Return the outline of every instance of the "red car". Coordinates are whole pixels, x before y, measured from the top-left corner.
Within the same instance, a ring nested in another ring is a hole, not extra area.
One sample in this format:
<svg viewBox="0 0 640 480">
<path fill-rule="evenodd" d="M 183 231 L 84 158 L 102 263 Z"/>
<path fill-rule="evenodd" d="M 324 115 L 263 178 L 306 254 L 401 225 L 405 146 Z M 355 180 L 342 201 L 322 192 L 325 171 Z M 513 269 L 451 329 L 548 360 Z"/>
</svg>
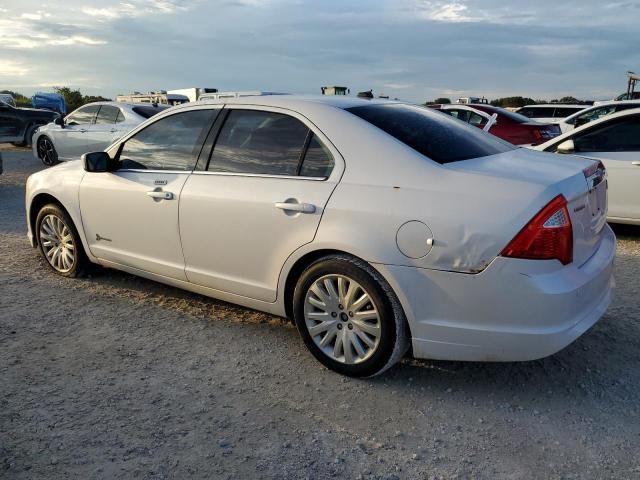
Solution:
<svg viewBox="0 0 640 480">
<path fill-rule="evenodd" d="M 430 106 L 488 132 L 515 145 L 534 145 L 542 143 L 561 134 L 560 127 L 556 124 L 541 123 L 533 121 L 527 117 L 501 108 L 485 104 L 437 104 Z"/>
</svg>

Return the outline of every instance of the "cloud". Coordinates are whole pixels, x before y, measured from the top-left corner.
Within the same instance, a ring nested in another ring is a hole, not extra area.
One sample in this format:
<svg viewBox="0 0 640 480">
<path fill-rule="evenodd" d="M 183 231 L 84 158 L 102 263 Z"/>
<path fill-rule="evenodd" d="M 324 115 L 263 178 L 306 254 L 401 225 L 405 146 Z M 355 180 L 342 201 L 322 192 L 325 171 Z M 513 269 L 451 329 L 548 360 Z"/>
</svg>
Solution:
<svg viewBox="0 0 640 480">
<path fill-rule="evenodd" d="M 396 89 L 406 89 L 410 88 L 414 86 L 413 84 L 393 83 L 386 83 L 383 85 L 385 88 Z"/>
<path fill-rule="evenodd" d="M 11 77 L 18 77 L 26 75 L 30 70 L 21 63 L 9 60 L 4 60 L 0 59 L 0 71 L 4 76 Z"/>
<path fill-rule="evenodd" d="M 5 11 L 0 17 L 0 59 L 14 62 L 11 72 L 23 72 L 19 77 L 0 72 L 4 88 L 19 85 L 68 84 L 85 91 L 107 96 L 134 91 L 200 86 L 232 90 L 263 90 L 318 93 L 320 85 L 343 84 L 354 92 L 373 89 L 376 95 L 387 89 L 404 99 L 422 102 L 444 95 L 454 98 L 472 95 L 494 97 L 520 94 L 547 99 L 571 94 L 583 98 L 610 98 L 624 88 L 624 72 L 640 65 L 640 54 L 637 50 L 637 26 L 640 22 L 640 2 L 632 0 L 589 2 L 582 0 L 512 0 L 364 0 L 315 2 L 311 0 L 69 0 L 43 5 L 43 0 L 1 0 Z"/>
</svg>

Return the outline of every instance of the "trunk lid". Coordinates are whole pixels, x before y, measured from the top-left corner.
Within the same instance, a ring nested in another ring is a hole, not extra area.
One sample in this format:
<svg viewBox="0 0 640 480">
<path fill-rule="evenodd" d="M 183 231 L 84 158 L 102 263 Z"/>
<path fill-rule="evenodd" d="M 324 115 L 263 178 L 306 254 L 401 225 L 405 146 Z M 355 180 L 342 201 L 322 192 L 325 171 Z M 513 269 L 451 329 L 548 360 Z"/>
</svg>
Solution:
<svg viewBox="0 0 640 480">
<path fill-rule="evenodd" d="M 573 227 L 574 245 L 574 261 L 579 268 L 593 255 L 599 246 L 606 223 L 607 209 L 607 188 L 606 173 L 602 163 L 591 160 L 593 164 L 583 169 L 586 187 L 586 191 L 568 201 L 568 208 Z"/>
<path fill-rule="evenodd" d="M 580 267 L 594 254 L 600 243 L 606 222 L 607 204 L 607 185 L 604 168 L 599 162 L 587 158 L 570 155 L 560 155 L 520 148 L 502 154 L 447 164 L 449 169 L 538 185 L 541 194 L 536 198 L 531 198 L 532 203 L 517 220 L 523 224 L 513 225 L 513 236 L 552 199 L 560 193 L 566 198 L 573 231 L 573 264 Z"/>
</svg>

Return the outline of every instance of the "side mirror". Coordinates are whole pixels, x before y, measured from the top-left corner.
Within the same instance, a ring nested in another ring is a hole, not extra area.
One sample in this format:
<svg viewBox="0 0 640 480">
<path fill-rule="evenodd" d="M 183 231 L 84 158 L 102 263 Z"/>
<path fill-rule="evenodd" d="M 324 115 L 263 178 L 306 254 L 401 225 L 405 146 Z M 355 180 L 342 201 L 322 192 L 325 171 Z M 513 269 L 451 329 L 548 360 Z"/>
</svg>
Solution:
<svg viewBox="0 0 640 480">
<path fill-rule="evenodd" d="M 559 144 L 556 148 L 556 153 L 563 154 L 571 154 L 575 153 L 575 148 L 574 141 L 570 139 Z"/>
<path fill-rule="evenodd" d="M 85 171 L 94 173 L 115 171 L 117 168 L 117 161 L 113 159 L 104 151 L 96 152 L 83 154 L 81 158 L 83 162 Z"/>
<path fill-rule="evenodd" d="M 61 116 L 59 116 L 54 119 L 54 124 L 55 124 L 62 127 L 63 128 L 65 127 L 64 118 Z"/>
</svg>

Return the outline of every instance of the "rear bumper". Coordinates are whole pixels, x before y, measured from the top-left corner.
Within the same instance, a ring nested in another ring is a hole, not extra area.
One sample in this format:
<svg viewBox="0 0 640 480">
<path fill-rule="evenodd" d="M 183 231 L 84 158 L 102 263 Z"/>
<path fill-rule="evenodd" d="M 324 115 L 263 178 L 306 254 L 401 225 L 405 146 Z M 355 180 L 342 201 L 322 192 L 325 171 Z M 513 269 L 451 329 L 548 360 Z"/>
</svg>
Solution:
<svg viewBox="0 0 640 480">
<path fill-rule="evenodd" d="M 555 353 L 571 343 L 597 322 L 610 304 L 614 285 L 613 268 L 616 245 L 615 234 L 605 225 L 605 231 L 595 254 L 581 266 L 572 265 L 558 269 L 556 261 L 539 261 L 510 259 L 498 257 L 481 274 L 464 274 L 405 267 L 376 265 L 398 294 L 408 319 L 411 331 L 414 357 L 466 361 L 521 361 L 538 359 Z"/>
</svg>

